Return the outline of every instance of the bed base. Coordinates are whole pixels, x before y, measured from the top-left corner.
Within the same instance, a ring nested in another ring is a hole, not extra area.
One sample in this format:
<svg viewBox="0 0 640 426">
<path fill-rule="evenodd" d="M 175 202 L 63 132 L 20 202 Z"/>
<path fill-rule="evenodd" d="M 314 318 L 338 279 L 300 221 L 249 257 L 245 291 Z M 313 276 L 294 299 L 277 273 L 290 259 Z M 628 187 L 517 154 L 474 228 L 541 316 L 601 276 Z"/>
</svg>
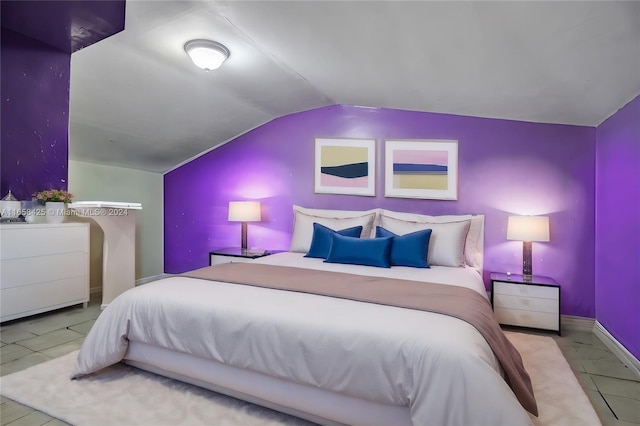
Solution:
<svg viewBox="0 0 640 426">
<path fill-rule="evenodd" d="M 185 382 L 307 420 L 316 423 L 324 425 L 381 425 L 410 426 L 411 422 L 409 408 L 379 403 L 320 389 L 267 375 L 258 372 L 234 367 L 215 361 L 201 358 L 142 343 L 130 341 L 125 360 L 126 364 L 157 374 Z"/>
</svg>

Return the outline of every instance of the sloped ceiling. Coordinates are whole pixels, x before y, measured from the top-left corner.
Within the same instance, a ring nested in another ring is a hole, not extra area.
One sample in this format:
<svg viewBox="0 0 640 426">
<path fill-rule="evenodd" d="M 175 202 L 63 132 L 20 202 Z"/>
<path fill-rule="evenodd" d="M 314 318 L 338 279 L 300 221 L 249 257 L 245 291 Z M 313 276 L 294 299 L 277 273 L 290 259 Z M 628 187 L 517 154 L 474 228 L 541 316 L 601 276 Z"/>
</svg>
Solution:
<svg viewBox="0 0 640 426">
<path fill-rule="evenodd" d="M 72 159 L 160 172 L 279 116 L 333 104 L 370 106 L 540 122 L 596 126 L 640 92 L 640 2 L 532 2 L 304 1 L 213 2 L 209 1 L 127 1 L 125 30 L 72 55 L 70 106 L 70 155 Z M 200 37 L 224 43 L 232 53 L 221 69 L 207 73 L 195 67 L 184 52 L 184 42 Z"/>
</svg>

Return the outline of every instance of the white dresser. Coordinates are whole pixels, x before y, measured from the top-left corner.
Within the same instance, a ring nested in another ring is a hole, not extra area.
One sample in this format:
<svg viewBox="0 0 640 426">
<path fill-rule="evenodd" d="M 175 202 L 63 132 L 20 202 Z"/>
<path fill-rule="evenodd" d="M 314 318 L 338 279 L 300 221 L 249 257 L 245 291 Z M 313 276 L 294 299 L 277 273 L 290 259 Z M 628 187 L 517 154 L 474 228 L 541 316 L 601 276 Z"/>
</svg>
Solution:
<svg viewBox="0 0 640 426">
<path fill-rule="evenodd" d="M 35 224 L 10 223 L 0 225 L 0 321 L 5 321 L 77 304 L 87 304 L 89 297 L 89 223 Z"/>
<path fill-rule="evenodd" d="M 492 285 L 491 298 L 495 316 L 500 324 L 549 330 L 553 330 L 560 334 L 561 330 L 560 317 L 560 287 L 556 281 L 549 277 L 535 276 L 530 280 L 525 280 L 522 275 L 509 275 L 498 273 L 491 273 L 491 280 Z"/>
</svg>

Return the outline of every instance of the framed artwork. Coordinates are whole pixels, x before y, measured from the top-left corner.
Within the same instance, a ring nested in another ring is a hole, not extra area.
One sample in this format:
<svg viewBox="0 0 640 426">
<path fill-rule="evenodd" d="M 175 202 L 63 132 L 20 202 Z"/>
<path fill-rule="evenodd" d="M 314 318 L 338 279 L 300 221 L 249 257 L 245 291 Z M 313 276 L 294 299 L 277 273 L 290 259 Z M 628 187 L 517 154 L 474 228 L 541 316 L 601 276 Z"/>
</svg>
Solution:
<svg viewBox="0 0 640 426">
<path fill-rule="evenodd" d="M 454 140 L 386 140 L 385 145 L 385 197 L 452 200 L 457 200 L 458 148 L 458 141 Z"/>
<path fill-rule="evenodd" d="M 365 196 L 375 196 L 375 139 L 315 138 L 315 193 L 343 194 Z"/>
</svg>

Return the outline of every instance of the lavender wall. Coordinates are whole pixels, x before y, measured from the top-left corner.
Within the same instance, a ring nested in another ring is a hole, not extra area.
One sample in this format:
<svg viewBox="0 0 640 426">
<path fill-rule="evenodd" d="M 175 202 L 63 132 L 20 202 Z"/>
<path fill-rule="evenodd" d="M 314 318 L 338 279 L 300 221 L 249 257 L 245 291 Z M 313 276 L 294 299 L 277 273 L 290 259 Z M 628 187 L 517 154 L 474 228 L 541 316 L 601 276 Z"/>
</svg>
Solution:
<svg viewBox="0 0 640 426">
<path fill-rule="evenodd" d="M 1 40 L 2 61 L 1 66 L 2 115 L 1 120 L 2 132 L 0 149 L 1 163 L 0 198 L 10 189 L 18 199 L 29 200 L 34 191 L 50 188 L 67 188 L 69 86 L 70 70 L 70 55 L 47 44 L 22 35 L 2 27 Z"/>
<path fill-rule="evenodd" d="M 0 198 L 11 189 L 18 199 L 29 199 L 34 191 L 50 188 L 67 188 L 70 58 L 70 53 L 90 45 L 122 30 L 125 22 L 125 0 L 93 1 L 13 1 L 3 0 L 1 6 L 2 31 L 1 36 L 1 113 L 1 134 L 0 155 L 1 159 Z"/>
<path fill-rule="evenodd" d="M 208 251 L 216 247 L 239 245 L 240 233 L 239 223 L 227 223 L 228 200 L 257 199 L 262 201 L 264 215 L 262 223 L 249 224 L 249 245 L 274 249 L 288 249 L 292 225 L 292 204 L 318 208 L 365 209 L 377 207 L 428 214 L 475 213 L 486 215 L 485 282 L 490 271 L 521 271 L 522 244 L 505 240 L 507 216 L 511 214 L 542 214 L 551 216 L 551 243 L 534 243 L 534 273 L 553 277 L 562 284 L 562 314 L 594 317 L 594 210 L 595 128 L 542 124 L 386 109 L 332 106 L 286 116 L 272 121 L 208 153 L 165 175 L 165 270 L 171 274 L 208 265 Z M 427 139 L 455 139 L 459 141 L 459 201 L 444 201 L 385 198 L 383 186 L 383 140 L 392 138 Z M 315 194 L 313 181 L 314 137 L 376 138 L 378 154 L 378 177 L 376 197 Z"/>
<path fill-rule="evenodd" d="M 621 343 L 636 357 L 640 359 L 640 95 L 599 126 L 596 133 L 597 138 L 596 151 L 597 155 L 596 170 L 596 319 Z"/>
<path fill-rule="evenodd" d="M 69 54 L 95 43 L 124 29 L 125 17 L 125 0 L 91 0 L 87 1 L 73 0 L 2 0 L 0 7 L 2 23 L 3 27 L 44 42 Z"/>
</svg>

